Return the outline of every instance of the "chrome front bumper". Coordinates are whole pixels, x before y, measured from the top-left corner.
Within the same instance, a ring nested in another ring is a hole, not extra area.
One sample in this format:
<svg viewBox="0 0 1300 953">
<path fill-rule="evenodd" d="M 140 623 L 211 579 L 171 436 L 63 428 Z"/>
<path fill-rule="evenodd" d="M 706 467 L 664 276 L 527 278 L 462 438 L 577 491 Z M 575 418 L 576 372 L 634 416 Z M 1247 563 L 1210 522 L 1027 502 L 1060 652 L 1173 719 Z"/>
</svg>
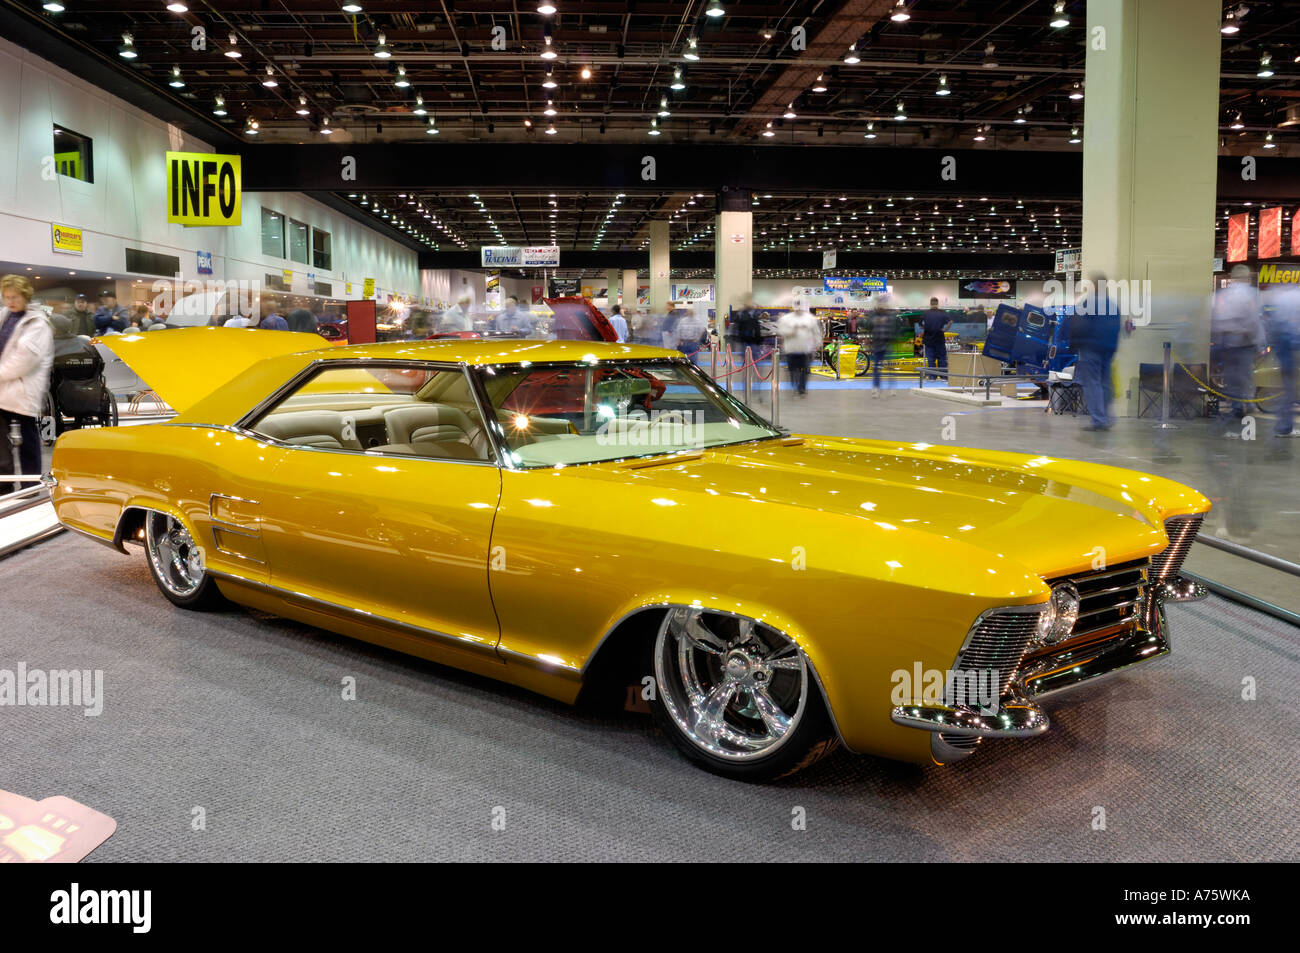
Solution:
<svg viewBox="0 0 1300 953">
<path fill-rule="evenodd" d="M 1128 639 L 1068 648 L 1055 654 L 1035 657 L 1019 669 L 1000 699 L 997 712 L 985 713 L 973 708 L 936 705 L 905 705 L 892 708 L 890 720 L 899 725 L 933 732 L 932 749 L 940 763 L 948 763 L 974 753 L 975 740 L 956 749 L 949 739 L 1025 738 L 1043 734 L 1050 726 L 1050 719 L 1038 702 L 1169 654 L 1170 646 L 1163 602 L 1187 600 L 1185 581 L 1179 578 L 1175 582 L 1154 588 L 1155 597 Z M 1166 593 L 1172 588 L 1176 596 L 1172 600 Z"/>
</svg>

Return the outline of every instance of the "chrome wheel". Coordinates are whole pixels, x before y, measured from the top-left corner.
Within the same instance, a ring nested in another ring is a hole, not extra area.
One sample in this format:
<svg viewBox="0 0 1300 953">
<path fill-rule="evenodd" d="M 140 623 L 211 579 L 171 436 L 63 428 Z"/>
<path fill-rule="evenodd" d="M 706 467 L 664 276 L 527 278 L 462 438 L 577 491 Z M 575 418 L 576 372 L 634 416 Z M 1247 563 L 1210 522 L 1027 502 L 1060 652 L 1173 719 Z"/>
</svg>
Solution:
<svg viewBox="0 0 1300 953">
<path fill-rule="evenodd" d="M 661 624 L 654 648 L 655 675 L 664 710 L 687 740 L 701 751 L 734 762 L 754 760 L 773 754 L 794 734 L 808 706 L 809 671 L 800 647 L 775 629 L 755 620 L 710 610 L 684 607 L 671 610 Z"/>
<path fill-rule="evenodd" d="M 156 577 L 161 585 L 174 596 L 182 599 L 194 595 L 203 583 L 205 576 L 202 555 L 187 529 L 177 520 L 165 513 L 151 512 L 146 516 L 146 549 Z"/>
</svg>

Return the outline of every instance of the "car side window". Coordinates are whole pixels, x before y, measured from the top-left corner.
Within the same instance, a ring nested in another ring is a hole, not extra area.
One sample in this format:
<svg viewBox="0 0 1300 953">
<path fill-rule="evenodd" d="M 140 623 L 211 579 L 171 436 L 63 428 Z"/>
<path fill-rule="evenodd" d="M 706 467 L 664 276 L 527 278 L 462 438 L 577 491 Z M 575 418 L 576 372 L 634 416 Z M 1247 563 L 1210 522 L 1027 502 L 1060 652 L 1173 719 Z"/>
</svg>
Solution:
<svg viewBox="0 0 1300 953">
<path fill-rule="evenodd" d="M 491 461 L 491 445 L 465 374 L 460 368 L 439 369 L 411 362 L 379 365 L 323 367 L 251 421 L 247 429 L 283 444 L 321 450 L 479 462 Z"/>
</svg>

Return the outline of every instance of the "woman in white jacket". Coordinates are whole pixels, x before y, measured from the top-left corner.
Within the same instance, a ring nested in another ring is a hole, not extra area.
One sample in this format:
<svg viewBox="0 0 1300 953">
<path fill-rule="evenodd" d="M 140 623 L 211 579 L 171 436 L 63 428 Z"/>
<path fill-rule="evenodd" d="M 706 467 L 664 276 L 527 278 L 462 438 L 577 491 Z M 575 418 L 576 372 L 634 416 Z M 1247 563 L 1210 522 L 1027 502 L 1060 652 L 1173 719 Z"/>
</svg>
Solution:
<svg viewBox="0 0 1300 953">
<path fill-rule="evenodd" d="M 43 410 L 53 359 L 53 339 L 51 327 L 41 313 L 28 307 L 34 290 L 30 282 L 22 276 L 8 275 L 0 279 L 0 293 L 4 307 L 0 309 L 0 473 L 10 470 L 14 456 L 11 437 L 20 436 L 18 473 L 37 474 L 42 472 L 41 438 L 37 421 Z M 21 488 L 22 484 L 0 484 L 0 493 Z"/>
</svg>

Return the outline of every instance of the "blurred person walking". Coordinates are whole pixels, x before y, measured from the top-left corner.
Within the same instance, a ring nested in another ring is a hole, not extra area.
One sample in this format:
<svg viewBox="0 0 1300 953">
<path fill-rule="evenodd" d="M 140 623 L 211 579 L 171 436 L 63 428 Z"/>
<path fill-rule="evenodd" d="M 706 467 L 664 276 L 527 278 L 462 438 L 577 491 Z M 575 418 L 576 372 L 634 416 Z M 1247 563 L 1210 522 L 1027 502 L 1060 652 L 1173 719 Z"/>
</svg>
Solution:
<svg viewBox="0 0 1300 953">
<path fill-rule="evenodd" d="M 1105 431 L 1111 428 L 1110 404 L 1113 398 L 1112 385 L 1112 367 L 1119 340 L 1120 318 L 1117 307 L 1111 303 L 1107 289 L 1107 279 L 1099 274 L 1091 277 L 1092 289 L 1085 293 L 1070 320 L 1069 346 L 1077 355 L 1075 378 L 1082 390 L 1091 422 L 1082 429 L 1088 431 Z"/>
<path fill-rule="evenodd" d="M 733 331 L 732 338 L 743 355 L 745 348 L 750 348 L 752 353 L 756 353 L 762 341 L 761 317 L 752 297 L 746 299 L 744 307 L 733 317 Z"/>
<path fill-rule="evenodd" d="M 609 319 L 617 335 L 617 343 L 625 343 L 628 339 L 628 326 L 626 318 L 622 315 L 622 307 L 614 304 Z"/>
<path fill-rule="evenodd" d="M 1297 351 L 1300 347 L 1300 285 L 1293 283 L 1281 283 L 1273 286 L 1262 295 L 1266 335 L 1271 350 L 1277 362 L 1282 383 L 1282 394 L 1274 434 L 1279 437 L 1299 437 L 1300 432 L 1294 429 L 1297 394 Z"/>
<path fill-rule="evenodd" d="M 870 329 L 871 335 L 871 350 L 874 388 L 878 391 L 882 386 L 882 365 L 895 333 L 895 320 L 891 312 L 887 310 L 887 302 L 877 295 L 871 321 Z"/>
<path fill-rule="evenodd" d="M 0 469 L 8 469 L 16 458 L 19 473 L 32 475 L 42 473 L 41 435 L 37 420 L 43 412 L 54 355 L 53 332 L 41 311 L 28 307 L 35 289 L 25 277 L 8 275 L 0 279 L 0 369 Z M 0 492 L 20 489 L 25 485 L 0 483 Z"/>
<path fill-rule="evenodd" d="M 808 309 L 803 299 L 796 299 L 793 303 L 793 309 L 782 316 L 778 323 L 778 333 L 782 340 L 787 359 L 787 369 L 796 392 L 801 397 L 806 395 L 810 357 L 822 347 L 822 334 L 820 322 Z"/>
<path fill-rule="evenodd" d="M 295 332 L 316 333 L 318 325 L 317 320 L 310 310 L 303 308 L 297 308 L 290 311 L 285 319 L 289 330 Z"/>
<path fill-rule="evenodd" d="M 491 324 L 491 329 L 498 332 L 517 334 L 525 337 L 532 332 L 532 323 L 526 313 L 519 310 L 517 297 L 512 295 L 505 298 L 504 309 L 493 318 Z"/>
<path fill-rule="evenodd" d="M 945 333 L 952 324 L 952 318 L 938 308 L 939 300 L 934 296 L 929 301 L 930 307 L 922 316 L 921 324 L 922 330 L 922 341 L 927 367 L 947 370 L 948 360 Z"/>
<path fill-rule="evenodd" d="M 439 333 L 463 332 L 473 330 L 473 323 L 469 313 L 471 298 L 470 294 L 463 294 L 457 299 L 457 304 L 443 313 L 438 328 Z"/>
<path fill-rule="evenodd" d="M 1232 268 L 1229 284 L 1215 294 L 1211 323 L 1211 347 L 1221 360 L 1225 391 L 1231 403 L 1231 411 L 1221 409 L 1220 422 L 1224 425 L 1226 434 L 1235 435 L 1225 427 L 1232 415 L 1239 419 L 1246 415 L 1246 401 L 1255 398 L 1254 363 L 1257 352 L 1262 348 L 1264 340 L 1259 292 L 1253 284 L 1251 270 L 1242 264 Z"/>
<path fill-rule="evenodd" d="M 122 332 L 128 329 L 129 322 L 127 310 L 118 304 L 115 292 L 111 289 L 105 289 L 99 294 L 100 306 L 93 316 L 94 333 L 99 336 L 112 332 Z"/>
<path fill-rule="evenodd" d="M 674 345 L 678 351 L 689 357 L 693 357 L 700 349 L 708 331 L 706 320 L 693 308 L 682 309 L 673 327 Z"/>
</svg>

